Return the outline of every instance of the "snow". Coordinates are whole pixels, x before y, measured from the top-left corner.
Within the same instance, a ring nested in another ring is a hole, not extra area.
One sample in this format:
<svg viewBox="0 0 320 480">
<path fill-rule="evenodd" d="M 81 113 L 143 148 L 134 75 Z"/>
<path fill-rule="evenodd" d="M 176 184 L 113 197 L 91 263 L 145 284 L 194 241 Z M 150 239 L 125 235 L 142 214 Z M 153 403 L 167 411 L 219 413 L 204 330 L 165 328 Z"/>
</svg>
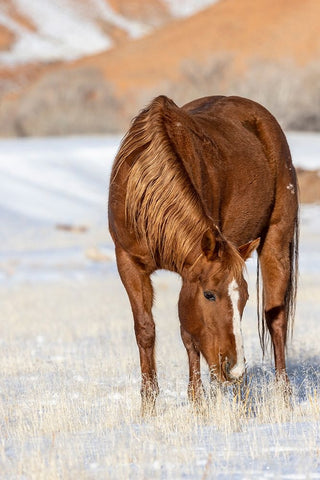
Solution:
<svg viewBox="0 0 320 480">
<path fill-rule="evenodd" d="M 89 0 L 84 4 L 80 4 L 74 0 L 14 0 L 14 4 L 18 12 L 28 19 L 35 28 L 31 30 L 12 19 L 4 8 L 0 15 L 0 24 L 8 27 L 17 37 L 12 50 L 0 53 L 0 64 L 13 65 L 29 62 L 44 61 L 71 60 L 110 49 L 113 45 L 111 38 L 104 31 L 98 22 L 105 21 L 127 32 L 131 38 L 137 38 L 147 33 L 149 29 L 146 25 L 126 18 L 118 14 L 104 0 Z"/>
<path fill-rule="evenodd" d="M 295 166 L 303 168 L 307 170 L 320 170 L 320 138 L 319 134 L 315 133 L 303 132 L 295 132 L 293 133 L 288 133 L 287 137 L 288 141 L 291 151 Z"/>
<path fill-rule="evenodd" d="M 120 137 L 102 138 L 83 138 L 64 138 L 9 140 L 0 140 L 0 176 L 1 180 L 0 213 L 2 220 L 0 227 L 0 237 L 8 239 L 6 245 L 3 242 L 0 257 L 0 282 L 20 283 L 26 281 L 58 281 L 65 275 L 70 278 L 80 279 L 87 275 L 103 273 L 107 267 L 113 271 L 116 266 L 92 261 L 85 252 L 98 244 L 100 251 L 110 259 L 114 259 L 114 250 L 110 241 L 106 244 L 107 234 L 107 188 L 111 165 L 120 141 Z M 67 242 L 70 234 L 57 230 L 57 225 L 83 226 L 89 233 L 79 234 L 80 244 Z M 18 235 L 24 225 L 24 237 Z M 49 246 L 45 239 L 50 238 Z"/>
<path fill-rule="evenodd" d="M 215 3 L 220 0 L 165 0 L 170 12 L 177 17 L 186 17 L 204 9 L 209 6 Z"/>
<path fill-rule="evenodd" d="M 144 35 L 150 31 L 150 28 L 143 24 L 132 20 L 127 19 L 121 15 L 117 14 L 108 4 L 105 0 L 92 0 L 92 5 L 96 10 L 100 17 L 118 27 L 124 30 L 132 38 L 138 38 Z"/>
<path fill-rule="evenodd" d="M 71 60 L 89 54 L 110 48 L 112 44 L 110 39 L 89 19 L 81 16 L 76 11 L 69 8 L 68 3 L 62 0 L 44 0 L 40 2 L 36 0 L 31 0 L 27 2 L 23 0 L 15 0 L 16 7 L 35 27 L 35 31 L 31 31 L 14 21 L 9 21 L 3 14 L 0 19 L 4 25 L 12 26 L 17 38 L 12 50 L 7 52 L 2 52 L 0 56 L 0 62 L 4 64 L 16 64 L 37 61 Z"/>
<path fill-rule="evenodd" d="M 62 223 L 96 221 L 101 217 L 101 206 L 107 204 L 106 189 L 109 171 L 119 143 L 119 137 L 110 138 L 27 139 L 19 141 L 13 140 L 1 140 L 0 161 L 0 172 L 2 187 L 0 197 L 0 208 L 9 211 L 13 215 L 17 214 L 25 216 L 29 219 L 46 223 L 60 222 Z"/>
</svg>

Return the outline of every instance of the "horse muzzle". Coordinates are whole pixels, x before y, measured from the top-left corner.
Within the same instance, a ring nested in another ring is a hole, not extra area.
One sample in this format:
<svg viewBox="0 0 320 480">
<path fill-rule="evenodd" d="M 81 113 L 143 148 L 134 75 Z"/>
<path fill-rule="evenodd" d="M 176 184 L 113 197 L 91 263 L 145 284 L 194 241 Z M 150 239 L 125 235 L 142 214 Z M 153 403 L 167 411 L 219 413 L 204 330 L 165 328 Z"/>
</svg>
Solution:
<svg viewBox="0 0 320 480">
<path fill-rule="evenodd" d="M 226 357 L 222 364 L 222 371 L 226 381 L 231 382 L 240 382 L 242 379 L 245 373 L 245 360 L 244 358 L 237 362 L 236 364 L 232 365 L 231 361 Z"/>
</svg>

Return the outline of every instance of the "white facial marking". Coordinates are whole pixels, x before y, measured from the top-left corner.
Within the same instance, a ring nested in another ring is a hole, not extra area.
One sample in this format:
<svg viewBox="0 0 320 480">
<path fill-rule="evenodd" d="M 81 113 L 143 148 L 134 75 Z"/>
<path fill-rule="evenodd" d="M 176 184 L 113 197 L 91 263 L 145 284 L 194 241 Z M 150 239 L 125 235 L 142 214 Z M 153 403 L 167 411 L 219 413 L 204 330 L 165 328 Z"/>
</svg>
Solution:
<svg viewBox="0 0 320 480">
<path fill-rule="evenodd" d="M 238 379 L 244 374 L 245 370 L 244 352 L 243 345 L 241 326 L 241 319 L 238 307 L 239 295 L 239 288 L 236 280 L 232 280 L 228 288 L 228 292 L 231 300 L 233 312 L 233 332 L 235 337 L 235 341 L 237 357 L 237 362 L 235 366 L 230 370 L 229 374 L 231 378 Z"/>
</svg>

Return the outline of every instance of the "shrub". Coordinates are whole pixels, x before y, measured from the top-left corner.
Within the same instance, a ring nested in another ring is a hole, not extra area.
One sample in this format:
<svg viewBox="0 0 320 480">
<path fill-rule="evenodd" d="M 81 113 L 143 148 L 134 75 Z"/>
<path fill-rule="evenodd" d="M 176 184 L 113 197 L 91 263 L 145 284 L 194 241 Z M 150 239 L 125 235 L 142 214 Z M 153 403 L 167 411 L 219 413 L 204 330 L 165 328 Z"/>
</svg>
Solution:
<svg viewBox="0 0 320 480">
<path fill-rule="evenodd" d="M 18 107 L 15 118 L 15 129 L 17 134 L 21 136 L 42 135 L 40 136 L 51 135 L 117 132 L 122 126 L 122 106 L 115 96 L 110 84 L 96 68 L 79 68 L 72 70 L 60 70 L 44 76 L 22 99 Z"/>
</svg>

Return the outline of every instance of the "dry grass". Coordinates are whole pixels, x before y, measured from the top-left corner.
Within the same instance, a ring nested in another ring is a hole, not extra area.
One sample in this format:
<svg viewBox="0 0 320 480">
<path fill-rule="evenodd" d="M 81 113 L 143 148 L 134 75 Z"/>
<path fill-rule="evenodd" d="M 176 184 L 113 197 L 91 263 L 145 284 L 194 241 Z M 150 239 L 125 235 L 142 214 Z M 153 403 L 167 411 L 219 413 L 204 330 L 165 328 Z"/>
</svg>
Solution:
<svg viewBox="0 0 320 480">
<path fill-rule="evenodd" d="M 290 405 L 283 400 L 281 388 L 275 384 L 269 361 L 261 363 L 256 327 L 254 300 L 249 303 L 244 323 L 245 350 L 249 367 L 248 384 L 234 397 L 230 388 L 219 389 L 215 400 L 210 400 L 199 414 L 187 402 L 187 369 L 186 354 L 180 340 L 176 309 L 179 284 L 176 277 L 168 273 L 158 275 L 155 279 L 157 298 L 155 309 L 158 333 L 157 353 L 161 391 L 157 404 L 157 415 L 144 419 L 140 418 L 139 374 L 138 355 L 133 332 L 130 310 L 120 282 L 111 275 L 104 279 L 73 283 L 65 281 L 60 284 L 24 285 L 0 289 L 0 300 L 2 307 L 0 377 L 0 478 L 41 479 L 100 479 L 229 478 L 292 478 L 284 475 L 301 474 L 300 478 L 320 478 L 320 373 L 315 333 L 320 310 L 320 301 L 315 284 L 306 282 L 301 291 L 297 322 L 297 339 L 290 351 L 290 375 L 294 391 Z M 310 330 L 306 331 L 303 320 L 307 314 Z M 208 376 L 204 368 L 205 385 L 208 389 Z"/>
</svg>

